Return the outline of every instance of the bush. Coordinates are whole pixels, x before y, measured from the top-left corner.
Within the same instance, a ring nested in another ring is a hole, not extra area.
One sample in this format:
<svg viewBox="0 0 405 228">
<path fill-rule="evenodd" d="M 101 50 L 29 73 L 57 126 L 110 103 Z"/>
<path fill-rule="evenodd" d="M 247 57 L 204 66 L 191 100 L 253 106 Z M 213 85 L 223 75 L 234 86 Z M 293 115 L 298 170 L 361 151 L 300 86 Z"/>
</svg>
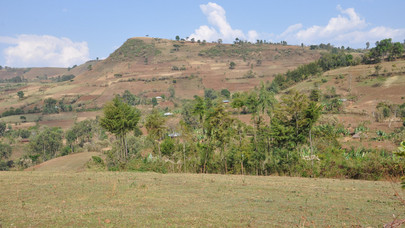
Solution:
<svg viewBox="0 0 405 228">
<path fill-rule="evenodd" d="M 126 170 L 130 171 L 151 172 L 163 173 L 167 173 L 168 170 L 164 162 L 160 160 L 154 159 L 152 161 L 148 161 L 147 157 L 143 159 L 141 158 L 136 158 L 131 160 L 126 163 Z"/>
<path fill-rule="evenodd" d="M 104 165 L 104 163 L 103 159 L 98 156 L 92 156 L 92 161 L 95 163 L 99 164 Z"/>
</svg>

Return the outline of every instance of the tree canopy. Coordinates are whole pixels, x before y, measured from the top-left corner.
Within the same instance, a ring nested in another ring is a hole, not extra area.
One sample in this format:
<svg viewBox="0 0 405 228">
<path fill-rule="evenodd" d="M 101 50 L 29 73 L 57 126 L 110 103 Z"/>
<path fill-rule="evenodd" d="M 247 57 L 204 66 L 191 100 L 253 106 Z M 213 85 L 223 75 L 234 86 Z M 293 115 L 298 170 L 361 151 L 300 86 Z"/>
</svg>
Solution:
<svg viewBox="0 0 405 228">
<path fill-rule="evenodd" d="M 125 136 L 126 136 L 128 132 L 133 131 L 136 127 L 139 121 L 140 117 L 140 111 L 135 108 L 130 106 L 117 96 L 113 100 L 105 105 L 104 110 L 104 116 L 100 120 L 100 125 L 105 129 L 113 134 L 120 139 L 121 143 L 122 152 L 119 158 L 126 158 L 128 152 L 126 142 Z"/>
</svg>

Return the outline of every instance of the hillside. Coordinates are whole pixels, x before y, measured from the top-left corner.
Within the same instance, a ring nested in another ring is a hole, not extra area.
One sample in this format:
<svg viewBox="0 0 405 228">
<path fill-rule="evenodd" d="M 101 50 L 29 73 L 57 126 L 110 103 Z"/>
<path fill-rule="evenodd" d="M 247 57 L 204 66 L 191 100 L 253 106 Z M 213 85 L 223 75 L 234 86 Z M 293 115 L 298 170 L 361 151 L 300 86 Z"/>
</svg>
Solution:
<svg viewBox="0 0 405 228">
<path fill-rule="evenodd" d="M 91 160 L 92 156 L 100 156 L 100 152 L 84 152 L 82 153 L 77 153 L 60 157 L 53 159 L 47 161 L 38 165 L 27 168 L 25 171 L 48 171 L 67 172 L 71 171 L 74 172 L 81 171 L 85 171 L 86 169 L 85 164 L 89 161 Z"/>
<path fill-rule="evenodd" d="M 385 62 L 378 64 L 352 66 L 348 67 L 340 68 L 326 72 L 320 77 L 312 78 L 297 84 L 291 88 L 305 93 L 310 94 L 311 90 L 318 89 L 322 94 L 327 95 L 334 93 L 336 97 L 340 99 L 342 104 L 341 109 L 335 113 L 325 115 L 323 119 L 335 119 L 346 127 L 350 132 L 354 132 L 356 127 L 363 125 L 367 128 L 367 132 L 361 140 L 354 140 L 350 137 L 345 138 L 344 145 L 348 148 L 361 145 L 369 148 L 395 150 L 399 144 L 388 140 L 385 140 L 377 135 L 377 130 L 387 133 L 394 133 L 394 131 L 403 125 L 401 110 L 395 108 L 393 105 L 399 106 L 405 103 L 405 60 L 398 60 L 394 62 Z M 392 108 L 390 116 L 386 117 L 382 116 L 382 108 L 377 106 L 384 104 Z M 375 66 L 381 66 L 381 70 L 377 76 Z"/>
<path fill-rule="evenodd" d="M 200 43 L 183 42 L 152 38 L 133 38 L 128 40 L 105 60 L 90 62 L 72 69 L 35 68 L 21 69 L 4 69 L 0 71 L 0 78 L 8 79 L 17 76 L 24 78 L 28 82 L 23 82 L 6 89 L 7 84 L 3 88 L 0 96 L 8 101 L 0 104 L 0 113 L 11 107 L 17 107 L 40 104 L 43 99 L 50 97 L 57 99 L 80 97 L 73 106 L 102 107 L 105 102 L 111 100 L 114 94 L 120 94 L 126 90 L 134 94 L 149 98 L 163 94 L 169 94 L 168 87 L 173 87 L 179 99 L 188 98 L 203 94 L 204 88 L 211 88 L 216 90 L 225 88 L 231 91 L 245 91 L 251 89 L 260 84 L 261 81 L 271 81 L 274 74 L 285 72 L 298 66 L 316 60 L 320 56 L 319 52 L 295 46 L 272 45 L 268 44 L 257 45 L 251 44 L 239 44 L 235 45 L 225 44 Z M 68 74 L 72 74 L 76 76 L 72 82 L 53 83 L 49 79 Z M 28 97 L 20 101 L 15 94 L 21 89 Z M 236 64 L 235 69 L 229 69 L 230 61 Z"/>
<path fill-rule="evenodd" d="M 143 114 L 140 122 L 141 132 L 146 133 L 144 126 L 145 118 L 152 108 L 152 97 L 163 96 L 158 102 L 158 108 L 175 113 L 166 123 L 167 130 L 175 131 L 179 125 L 181 109 L 185 99 L 193 99 L 194 95 L 202 96 L 205 89 L 221 90 L 226 89 L 232 93 L 251 90 L 258 87 L 261 83 L 272 82 L 278 74 L 283 74 L 298 67 L 316 61 L 326 50 L 276 44 L 251 44 L 242 42 L 235 44 L 204 43 L 177 41 L 154 38 L 131 38 L 104 60 L 96 60 L 66 69 L 62 68 L 33 68 L 19 69 L 9 68 L 0 70 L 0 111 L 3 115 L 0 121 L 5 122 L 15 130 L 33 128 L 40 126 L 60 127 L 66 131 L 77 122 L 102 116 L 102 107 L 116 95 L 128 91 L 136 96 L 138 100 L 137 106 Z M 397 136 L 395 131 L 403 124 L 399 107 L 405 102 L 405 60 L 400 58 L 395 61 L 378 64 L 360 65 L 338 68 L 314 75 L 303 81 L 294 82 L 292 86 L 279 93 L 278 98 L 292 89 L 308 94 L 317 89 L 321 95 L 319 101 L 331 110 L 325 110 L 319 123 L 324 124 L 343 125 L 344 137 L 339 139 L 345 149 L 363 148 L 395 150 L 402 135 Z M 238 114 L 235 109 L 228 108 L 234 117 L 252 126 L 252 115 L 248 113 Z M 25 146 L 13 140 L 14 151 L 13 160 L 23 154 Z M 25 95 L 20 98 L 16 95 L 19 90 Z M 357 51 L 353 56 L 360 56 Z M 356 136 L 361 130 L 361 135 Z"/>
</svg>

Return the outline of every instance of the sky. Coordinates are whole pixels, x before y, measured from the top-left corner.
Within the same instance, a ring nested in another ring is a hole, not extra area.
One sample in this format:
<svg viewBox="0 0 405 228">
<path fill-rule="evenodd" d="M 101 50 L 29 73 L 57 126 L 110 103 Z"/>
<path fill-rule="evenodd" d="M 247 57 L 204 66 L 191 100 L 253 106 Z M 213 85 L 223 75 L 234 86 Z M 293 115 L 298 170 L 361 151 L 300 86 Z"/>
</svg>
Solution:
<svg viewBox="0 0 405 228">
<path fill-rule="evenodd" d="M 287 41 L 288 44 L 303 45 L 330 43 L 336 46 L 349 46 L 353 48 L 365 48 L 367 41 L 373 46 L 376 41 L 390 37 L 394 41 L 405 42 L 405 21 L 403 17 L 405 0 L 282 0 L 251 0 L 247 1 L 225 0 L 210 1 L 190 0 L 150 0 L 144 1 L 112 0 L 2 0 L 0 14 L 0 65 L 12 67 L 67 67 L 97 58 L 104 59 L 129 38 L 145 36 L 172 39 L 178 35 L 182 38 L 211 41 L 222 39 L 224 43 L 231 43 L 237 38 L 254 42 L 258 39 L 273 42 Z"/>
</svg>

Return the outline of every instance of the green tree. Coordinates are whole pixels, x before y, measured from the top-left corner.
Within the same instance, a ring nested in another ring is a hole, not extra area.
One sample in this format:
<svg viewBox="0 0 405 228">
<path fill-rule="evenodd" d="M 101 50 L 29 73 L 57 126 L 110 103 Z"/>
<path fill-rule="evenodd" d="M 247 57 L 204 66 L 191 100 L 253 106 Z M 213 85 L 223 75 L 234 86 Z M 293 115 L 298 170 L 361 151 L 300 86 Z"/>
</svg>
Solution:
<svg viewBox="0 0 405 228">
<path fill-rule="evenodd" d="M 5 132 L 7 126 L 5 122 L 0 122 L 0 136 L 3 136 Z"/>
<path fill-rule="evenodd" d="M 233 93 L 233 99 L 231 103 L 231 107 L 234 108 L 236 108 L 238 111 L 238 115 L 241 111 L 241 110 L 245 105 L 245 98 L 244 94 L 239 93 L 235 93 L 234 95 Z"/>
<path fill-rule="evenodd" d="M 221 95 L 222 95 L 227 98 L 230 98 L 231 93 L 230 93 L 228 89 L 222 89 L 221 91 Z"/>
<path fill-rule="evenodd" d="M 44 103 L 43 114 L 47 114 L 58 113 L 58 108 L 56 104 L 57 104 L 57 100 L 56 100 L 52 98 L 48 98 L 44 100 Z"/>
<path fill-rule="evenodd" d="M 151 101 L 152 101 L 153 108 L 154 107 L 158 105 L 158 102 L 156 98 L 154 96 Z"/>
<path fill-rule="evenodd" d="M 72 129 L 70 129 L 66 131 L 65 136 L 66 141 L 70 148 L 70 150 L 73 154 L 75 152 L 74 147 L 75 141 L 76 143 L 77 137 L 76 132 Z"/>
<path fill-rule="evenodd" d="M 193 107 L 192 112 L 193 114 L 198 116 L 199 117 L 199 121 L 201 125 L 203 124 L 204 116 L 206 112 L 206 106 L 204 101 L 205 100 L 198 96 L 193 97 L 195 98 Z"/>
<path fill-rule="evenodd" d="M 6 144 L 0 143 L 0 159 L 7 159 L 11 156 L 12 152 L 12 147 L 10 145 Z"/>
<path fill-rule="evenodd" d="M 164 137 L 166 138 L 162 141 L 161 146 L 160 145 L 162 155 L 171 156 L 172 156 L 175 150 L 175 142 L 172 138 L 168 137 Z"/>
<path fill-rule="evenodd" d="M 229 68 L 230 69 L 235 69 L 236 63 L 232 61 L 231 63 L 230 61 Z"/>
<path fill-rule="evenodd" d="M 315 101 L 316 102 L 320 101 L 321 95 L 321 91 L 318 89 L 315 89 L 311 90 L 311 92 L 309 98 L 311 101 Z"/>
<path fill-rule="evenodd" d="M 229 143 L 230 133 L 230 129 L 232 125 L 233 120 L 225 109 L 222 104 L 217 104 L 214 108 L 210 110 L 207 114 L 205 122 L 206 133 L 208 137 L 208 144 L 216 142 L 220 150 L 221 159 L 224 165 L 224 173 L 228 173 L 227 162 L 227 157 L 225 153 L 225 148 L 228 141 Z"/>
<path fill-rule="evenodd" d="M 309 137 L 311 153 L 311 164 L 313 167 L 313 158 L 312 156 L 314 155 L 312 139 L 312 131 L 313 127 L 318 120 L 320 118 L 323 107 L 323 106 L 313 101 L 311 101 L 305 111 L 305 115 L 307 126 L 307 127 L 309 130 Z"/>
<path fill-rule="evenodd" d="M 404 47 L 401 43 L 397 42 L 393 44 L 389 58 L 391 60 L 395 60 L 397 58 L 401 57 L 404 51 Z"/>
<path fill-rule="evenodd" d="M 20 116 L 20 120 L 24 123 L 26 122 L 26 117 L 24 116 Z"/>
<path fill-rule="evenodd" d="M 175 37 L 176 41 L 179 41 L 180 40 L 180 36 L 178 35 Z"/>
<path fill-rule="evenodd" d="M 21 99 L 24 97 L 24 92 L 22 91 L 18 91 L 17 94 L 20 100 Z"/>
<path fill-rule="evenodd" d="M 56 153 L 60 150 L 63 144 L 62 140 L 63 132 L 60 128 L 50 128 L 46 127 L 43 131 L 38 132 L 30 141 L 29 146 L 30 150 L 32 153 L 40 155 L 45 160 L 51 159 L 51 158 L 55 157 Z"/>
<path fill-rule="evenodd" d="M 166 133 L 166 129 L 165 124 L 166 119 L 155 109 L 151 111 L 153 112 L 147 116 L 145 126 L 148 132 L 149 137 L 153 139 L 157 145 L 158 151 L 159 156 L 161 157 L 160 141 L 164 138 L 164 134 Z"/>
<path fill-rule="evenodd" d="M 104 116 L 100 120 L 100 125 L 105 129 L 115 135 L 118 139 L 120 143 L 121 147 L 121 152 L 119 156 L 120 159 L 126 159 L 128 154 L 128 149 L 126 139 L 126 135 L 131 131 L 135 129 L 139 121 L 141 115 L 139 110 L 135 108 L 130 106 L 124 102 L 117 96 L 113 100 L 105 105 L 104 110 Z"/>
</svg>

